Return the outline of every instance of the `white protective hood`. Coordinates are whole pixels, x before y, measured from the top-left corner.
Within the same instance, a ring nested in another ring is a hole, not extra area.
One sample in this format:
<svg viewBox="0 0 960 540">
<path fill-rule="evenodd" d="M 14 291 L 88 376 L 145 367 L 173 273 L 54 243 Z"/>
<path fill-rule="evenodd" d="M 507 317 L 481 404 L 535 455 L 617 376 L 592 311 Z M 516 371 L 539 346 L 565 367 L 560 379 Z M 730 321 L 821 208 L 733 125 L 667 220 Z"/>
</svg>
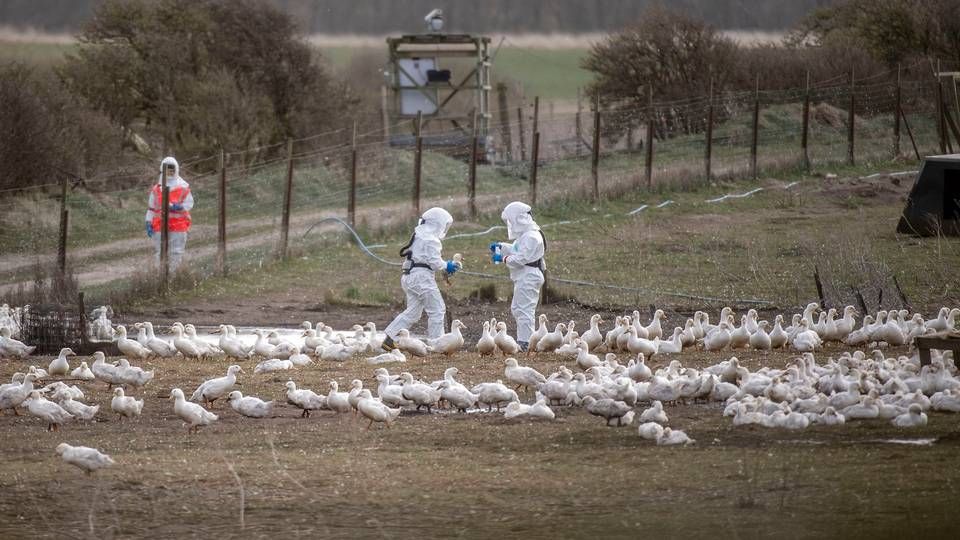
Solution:
<svg viewBox="0 0 960 540">
<path fill-rule="evenodd" d="M 514 240 L 522 234 L 529 231 L 538 231 L 541 229 L 534 220 L 531 213 L 531 207 L 523 202 L 516 201 L 508 204 L 502 212 L 501 217 L 507 227 L 508 237 L 509 240 Z"/>
<path fill-rule="evenodd" d="M 177 160 L 173 156 L 169 156 L 162 159 L 160 166 L 160 174 L 157 183 L 159 184 L 163 182 L 163 178 L 164 170 L 167 165 L 173 165 L 175 173 L 175 180 L 167 183 L 171 185 L 184 182 L 179 173 L 179 165 Z"/>
<path fill-rule="evenodd" d="M 436 207 L 428 209 L 421 217 L 420 223 L 415 229 L 416 236 L 427 240 L 442 240 L 445 236 L 449 228 L 453 221 L 451 214 L 442 208 Z"/>
</svg>

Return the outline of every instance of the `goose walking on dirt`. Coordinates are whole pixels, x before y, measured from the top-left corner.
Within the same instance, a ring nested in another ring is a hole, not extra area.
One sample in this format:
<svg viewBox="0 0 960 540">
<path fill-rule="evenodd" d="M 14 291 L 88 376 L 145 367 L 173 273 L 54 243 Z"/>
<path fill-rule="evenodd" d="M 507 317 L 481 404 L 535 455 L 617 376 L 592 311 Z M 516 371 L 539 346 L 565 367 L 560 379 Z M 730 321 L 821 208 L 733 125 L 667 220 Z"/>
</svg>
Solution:
<svg viewBox="0 0 960 540">
<path fill-rule="evenodd" d="M 181 389 L 175 388 L 171 390 L 169 399 L 174 401 L 174 413 L 185 422 L 190 433 L 197 432 L 201 426 L 207 426 L 218 420 L 217 415 L 205 409 L 200 405 L 186 400 Z"/>
</svg>

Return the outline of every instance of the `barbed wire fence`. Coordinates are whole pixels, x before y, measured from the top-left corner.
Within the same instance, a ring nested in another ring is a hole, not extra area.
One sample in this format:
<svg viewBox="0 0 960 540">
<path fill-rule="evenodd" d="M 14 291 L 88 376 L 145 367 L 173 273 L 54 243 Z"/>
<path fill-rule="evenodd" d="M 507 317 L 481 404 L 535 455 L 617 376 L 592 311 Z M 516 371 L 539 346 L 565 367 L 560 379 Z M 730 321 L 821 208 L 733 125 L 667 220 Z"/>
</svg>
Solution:
<svg viewBox="0 0 960 540">
<path fill-rule="evenodd" d="M 442 129 L 435 123 L 418 134 L 415 117 L 384 127 L 378 114 L 358 119 L 353 129 L 337 129 L 286 142 L 184 159 L 181 170 L 196 199 L 187 253 L 194 276 L 225 275 L 261 266 L 268 260 L 287 257 L 306 241 L 302 234 L 322 218 L 342 217 L 359 231 L 375 234 L 412 222 L 418 211 L 439 204 L 469 223 L 517 198 L 544 205 L 558 199 L 615 197 L 626 192 L 689 188 L 725 179 L 748 178 L 790 170 L 895 159 L 918 160 L 926 154 L 952 152 L 950 94 L 938 81 L 913 69 L 910 79 L 893 70 L 857 79 L 820 81 L 787 90 L 763 91 L 761 80 L 753 91 L 708 92 L 690 99 L 666 101 L 647 94 L 631 100 L 583 97 L 574 111 L 543 102 L 517 103 L 489 119 L 492 147 L 469 127 Z M 6 231 L 0 240 L 0 297 L 9 297 L 71 276 L 85 286 L 131 283 L 137 275 L 156 276 L 152 243 L 145 238 L 142 224 L 147 194 L 157 175 L 143 170 L 121 171 L 82 182 L 40 185 L 0 198 L 0 222 Z M 169 284 L 152 282 L 163 292 Z M 379 125 L 360 132 L 358 126 Z"/>
</svg>

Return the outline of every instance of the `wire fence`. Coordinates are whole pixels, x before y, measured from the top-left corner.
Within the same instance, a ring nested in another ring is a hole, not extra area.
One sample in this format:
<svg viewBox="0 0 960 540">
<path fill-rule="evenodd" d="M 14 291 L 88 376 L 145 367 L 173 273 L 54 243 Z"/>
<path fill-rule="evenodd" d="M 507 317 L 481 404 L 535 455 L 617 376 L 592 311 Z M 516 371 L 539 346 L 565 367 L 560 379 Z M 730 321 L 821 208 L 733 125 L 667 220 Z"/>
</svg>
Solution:
<svg viewBox="0 0 960 540">
<path fill-rule="evenodd" d="M 489 118 L 489 140 L 478 135 L 476 143 L 470 126 L 444 127 L 433 121 L 417 135 L 416 119 L 408 119 L 360 133 L 341 128 L 282 143 L 183 159 L 181 174 L 190 184 L 196 202 L 187 249 L 190 270 L 197 275 L 238 272 L 296 252 L 305 241 L 302 234 L 322 218 L 345 218 L 361 233 L 377 233 L 411 223 L 419 210 L 440 204 L 464 221 L 497 211 L 511 199 L 533 199 L 540 205 L 562 197 L 613 197 L 632 190 L 657 191 L 798 168 L 899 159 L 913 160 L 932 153 L 952 152 L 950 95 L 932 77 L 901 79 L 893 71 L 853 81 L 833 80 L 780 91 L 711 92 L 687 100 L 627 99 L 577 102 L 576 109 L 545 103 L 515 103 Z M 153 244 L 144 234 L 143 220 L 148 191 L 158 176 L 147 168 L 88 179 L 61 194 L 59 185 L 39 186 L 0 198 L 0 297 L 67 269 L 85 287 L 133 279 L 154 264 Z"/>
</svg>

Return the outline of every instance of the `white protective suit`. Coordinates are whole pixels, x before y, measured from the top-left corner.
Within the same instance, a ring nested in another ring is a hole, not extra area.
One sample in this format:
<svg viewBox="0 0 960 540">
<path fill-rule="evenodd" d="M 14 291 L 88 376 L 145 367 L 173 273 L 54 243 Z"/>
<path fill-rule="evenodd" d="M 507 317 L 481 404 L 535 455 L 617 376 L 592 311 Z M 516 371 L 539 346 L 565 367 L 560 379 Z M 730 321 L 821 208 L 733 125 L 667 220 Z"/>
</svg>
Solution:
<svg viewBox="0 0 960 540">
<path fill-rule="evenodd" d="M 517 325 L 517 342 L 528 343 L 534 330 L 536 319 L 535 313 L 544 279 L 545 266 L 543 262 L 545 251 L 544 240 L 539 227 L 531 215 L 531 207 L 521 202 L 512 202 L 506 206 L 501 216 L 507 227 L 509 240 L 514 240 L 513 244 L 501 243 L 501 250 L 505 257 L 504 262 L 509 269 L 511 278 L 515 284 L 511 310 Z M 529 265 L 541 262 L 537 268 Z"/>
<path fill-rule="evenodd" d="M 453 220 L 452 216 L 443 208 L 431 208 L 423 214 L 408 249 L 408 260 L 404 262 L 404 274 L 401 278 L 401 284 L 406 296 L 406 309 L 397 316 L 384 330 L 386 335 L 395 340 L 400 329 L 408 329 L 420 320 L 422 313 L 426 311 L 428 319 L 428 337 L 432 339 L 441 336 L 444 332 L 445 305 L 435 279 L 435 272 L 446 269 L 447 263 L 441 256 L 442 241 Z M 413 264 L 426 266 L 412 266 Z"/>
<path fill-rule="evenodd" d="M 168 246 L 169 268 L 171 272 L 176 271 L 182 262 L 185 251 L 188 233 L 185 231 L 179 232 L 169 231 L 168 236 Z M 179 174 L 179 165 L 176 158 L 167 156 L 161 162 L 157 183 L 162 184 L 164 171 L 167 165 L 174 165 L 174 172 L 173 177 L 167 177 L 167 185 L 171 191 L 179 186 L 189 190 L 189 185 Z M 152 210 L 161 207 L 161 201 L 157 200 L 155 192 L 151 189 L 145 218 L 145 222 L 152 222 L 159 213 Z M 161 242 L 162 235 L 160 230 L 155 230 L 152 238 L 155 250 L 155 260 L 158 267 L 160 262 Z M 191 191 L 182 202 L 183 209 L 189 213 L 195 204 Z"/>
</svg>

